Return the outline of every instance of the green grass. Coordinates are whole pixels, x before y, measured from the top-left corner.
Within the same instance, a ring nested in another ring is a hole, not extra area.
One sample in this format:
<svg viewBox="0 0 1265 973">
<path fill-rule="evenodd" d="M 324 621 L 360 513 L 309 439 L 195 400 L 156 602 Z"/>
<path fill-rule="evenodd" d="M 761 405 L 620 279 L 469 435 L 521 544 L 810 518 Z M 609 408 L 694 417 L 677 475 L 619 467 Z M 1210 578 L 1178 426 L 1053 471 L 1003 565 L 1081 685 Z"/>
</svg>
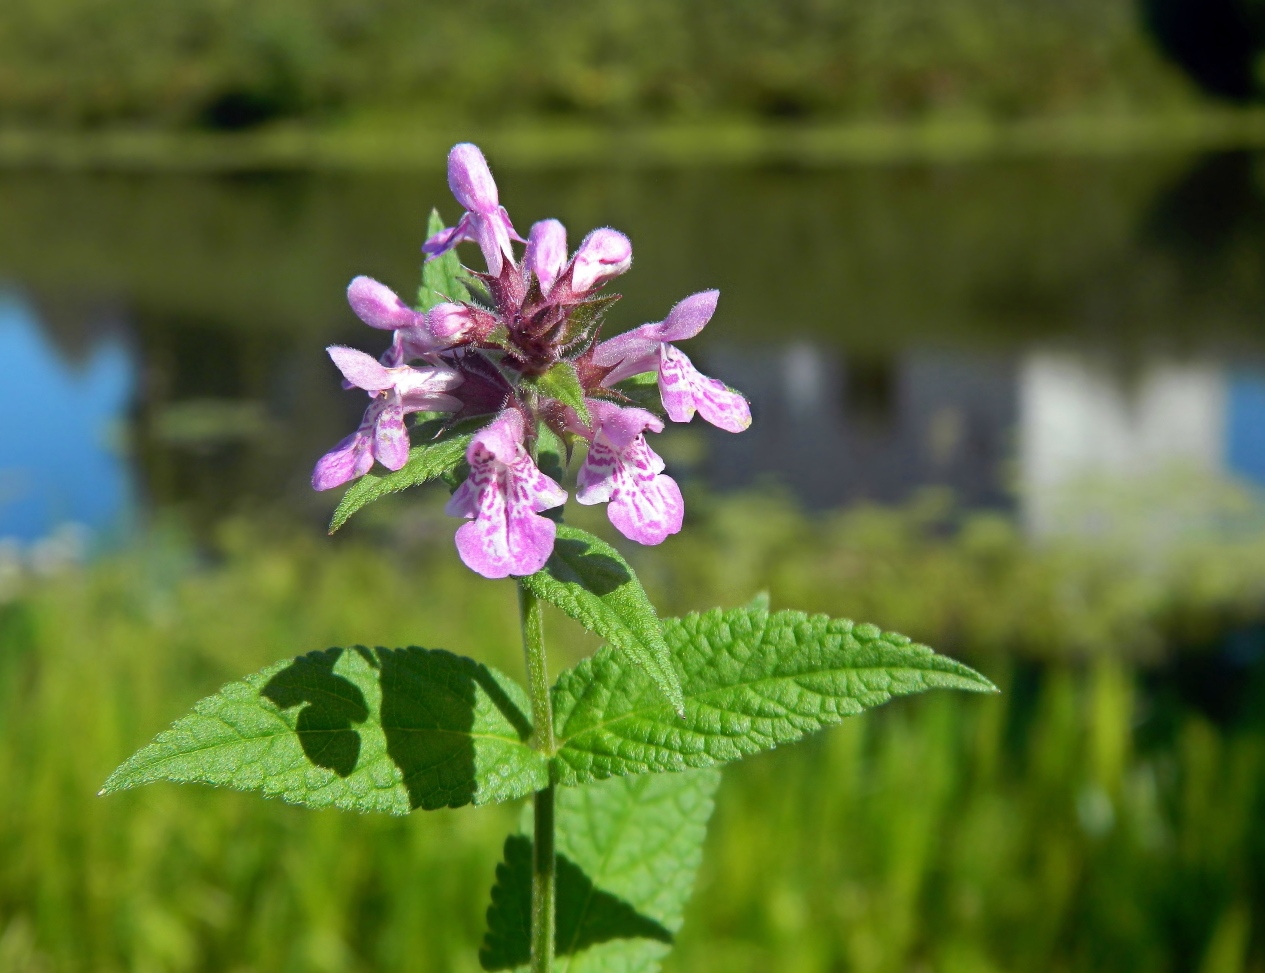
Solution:
<svg viewBox="0 0 1265 973">
<path fill-rule="evenodd" d="M 671 969 L 717 971 L 1259 970 L 1265 956 L 1250 931 L 1260 920 L 1265 848 L 1254 826 L 1265 809 L 1265 735 L 1250 706 L 1216 723 L 1174 697 L 1172 646 L 1208 643 L 1229 627 L 1261 619 L 1265 596 L 1262 541 L 1243 530 L 1178 543 L 1161 567 L 1129 567 L 1128 544 L 1107 551 L 1064 542 L 1033 550 L 998 518 L 971 518 L 955 533 L 940 528 L 951 513 L 931 503 L 901 511 L 866 509 L 810 520 L 776 499 L 743 496 L 694 503 L 692 532 L 638 557 L 637 567 L 668 612 L 745 600 L 760 586 L 771 589 L 774 603 L 878 620 L 968 658 L 1004 688 L 997 699 L 938 697 L 899 702 L 806 742 L 727 769 L 700 885 Z M 336 539 L 243 521 L 225 525 L 213 550 L 196 559 L 181 541 L 156 541 L 51 579 L 29 579 L 0 612 L 0 971 L 472 971 L 491 874 L 516 807 L 415 814 L 403 820 L 308 812 L 243 794 L 162 785 L 104 799 L 94 793 L 115 764 L 222 682 L 289 655 L 336 644 L 421 644 L 466 652 L 515 674 L 520 668 L 513 585 L 485 582 L 463 571 L 451 548 L 451 522 L 384 512 Z M 567 620 L 551 620 L 555 669 L 593 647 Z"/>
</svg>

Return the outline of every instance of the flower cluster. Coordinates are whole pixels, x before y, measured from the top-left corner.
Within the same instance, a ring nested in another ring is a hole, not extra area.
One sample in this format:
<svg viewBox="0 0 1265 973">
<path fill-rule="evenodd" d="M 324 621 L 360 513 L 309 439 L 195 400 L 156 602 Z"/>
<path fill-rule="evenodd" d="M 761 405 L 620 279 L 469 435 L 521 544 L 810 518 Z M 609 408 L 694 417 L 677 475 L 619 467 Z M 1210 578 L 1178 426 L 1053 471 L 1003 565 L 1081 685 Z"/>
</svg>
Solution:
<svg viewBox="0 0 1265 973">
<path fill-rule="evenodd" d="M 541 513 L 564 504 L 568 493 L 538 468 L 532 453 L 543 428 L 570 447 L 582 441 L 588 449 L 577 476 L 576 499 L 582 504 L 607 503 L 610 520 L 623 535 L 644 544 L 657 544 L 680 529 L 683 515 L 682 493 L 645 437 L 665 428 L 659 416 L 636 406 L 623 382 L 657 380 L 663 410 L 673 422 L 688 422 L 696 413 L 721 429 L 739 433 L 751 423 L 745 397 L 698 371 L 674 343 L 696 336 L 715 312 L 718 291 L 706 291 L 683 299 L 664 319 L 599 342 L 601 316 L 617 296 L 596 296 L 599 289 L 631 266 L 632 252 L 628 237 L 611 228 L 594 229 L 568 257 L 565 227 L 555 219 L 535 223 L 525 241 L 516 233 L 482 153 L 474 144 L 459 144 L 448 155 L 449 186 L 465 211 L 458 223 L 427 240 L 422 250 L 432 260 L 466 240 L 480 246 L 488 272 L 469 272 L 477 297 L 416 312 L 376 280 L 357 276 L 347 291 L 352 310 L 369 326 L 391 332 L 390 346 L 379 359 L 340 345 L 327 349 L 349 388 L 366 390 L 371 400 L 358 429 L 318 461 L 311 480 L 318 491 L 332 488 L 367 473 L 375 460 L 392 471 L 405 466 L 410 442 L 404 415 L 419 412 L 444 414 L 454 422 L 487 417 L 466 451 L 470 474 L 450 498 L 447 512 L 471 520 L 456 532 L 457 549 L 467 566 L 489 578 L 531 574 L 542 568 L 554 546 L 556 523 Z M 520 263 L 513 242 L 526 244 Z"/>
</svg>

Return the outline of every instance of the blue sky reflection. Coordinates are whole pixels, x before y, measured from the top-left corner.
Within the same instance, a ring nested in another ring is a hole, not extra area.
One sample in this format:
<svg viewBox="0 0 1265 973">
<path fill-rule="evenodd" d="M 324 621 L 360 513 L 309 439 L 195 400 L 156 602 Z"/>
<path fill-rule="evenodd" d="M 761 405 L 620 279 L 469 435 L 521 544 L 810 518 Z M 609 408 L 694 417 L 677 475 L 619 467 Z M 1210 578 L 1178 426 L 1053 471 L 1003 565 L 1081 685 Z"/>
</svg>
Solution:
<svg viewBox="0 0 1265 973">
<path fill-rule="evenodd" d="M 14 295 L 0 292 L 0 414 L 6 418 L 0 425 L 0 538 L 32 543 L 50 534 L 61 524 L 82 524 L 98 534 L 118 530 L 132 506 L 133 491 L 131 471 L 120 449 L 125 416 L 134 384 L 135 368 L 126 348 L 117 338 L 103 337 L 81 365 L 69 364 L 46 337 L 31 307 Z"/>
</svg>

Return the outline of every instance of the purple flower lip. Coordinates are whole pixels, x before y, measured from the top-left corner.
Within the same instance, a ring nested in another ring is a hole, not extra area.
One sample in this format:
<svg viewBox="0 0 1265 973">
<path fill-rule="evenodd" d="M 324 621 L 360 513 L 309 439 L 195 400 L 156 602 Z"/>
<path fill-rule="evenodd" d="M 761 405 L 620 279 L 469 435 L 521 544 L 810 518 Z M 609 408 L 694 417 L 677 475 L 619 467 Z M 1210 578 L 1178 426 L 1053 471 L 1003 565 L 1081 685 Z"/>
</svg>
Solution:
<svg viewBox="0 0 1265 973">
<path fill-rule="evenodd" d="M 525 428 L 520 411 L 510 408 L 474 437 L 466 453 L 471 473 L 449 500 L 445 511 L 471 520 L 457 530 L 456 543 L 461 560 L 475 572 L 489 578 L 534 574 L 543 567 L 553 549 L 556 533 L 555 522 L 538 514 L 542 511 L 564 504 L 568 494 L 553 480 L 540 472 L 523 445 Z"/>
<path fill-rule="evenodd" d="M 587 505 L 608 502 L 608 516 L 614 526 L 628 538 L 647 545 L 656 545 L 680 530 L 683 522 L 684 504 L 679 487 L 672 478 L 664 474 L 665 464 L 646 442 L 644 431 L 662 432 L 663 423 L 651 413 L 637 408 L 622 409 L 607 402 L 591 399 L 586 402 L 594 421 L 590 434 L 590 448 L 577 477 L 577 502 Z"/>
</svg>

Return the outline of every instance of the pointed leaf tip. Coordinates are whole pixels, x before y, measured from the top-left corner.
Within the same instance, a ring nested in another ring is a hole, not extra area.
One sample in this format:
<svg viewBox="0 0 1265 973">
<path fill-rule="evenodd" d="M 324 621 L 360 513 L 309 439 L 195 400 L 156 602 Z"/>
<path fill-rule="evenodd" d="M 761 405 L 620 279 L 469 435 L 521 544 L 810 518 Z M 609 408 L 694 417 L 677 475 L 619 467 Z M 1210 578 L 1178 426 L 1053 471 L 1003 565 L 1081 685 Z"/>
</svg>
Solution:
<svg viewBox="0 0 1265 973">
<path fill-rule="evenodd" d="M 478 662 L 440 650 L 353 647 L 316 652 L 279 663 L 222 688 L 120 766 L 103 785 L 104 794 L 158 781 L 195 782 L 241 790 L 254 790 L 313 808 L 335 807 L 403 815 L 411 810 L 491 803 L 524 796 L 548 784 L 548 761 L 528 744 L 530 703 L 515 681 Z"/>
<path fill-rule="evenodd" d="M 561 745 L 553 764 L 557 780 L 566 785 L 582 784 L 612 776 L 665 772 L 718 765 L 788 743 L 895 698 L 939 687 L 993 693 L 997 687 L 972 669 L 895 633 L 885 633 L 875 626 L 790 611 L 770 614 L 755 607 L 664 620 L 663 627 L 684 692 L 686 718 L 676 719 L 646 675 L 609 647 L 561 675 L 554 687 L 555 733 Z"/>
</svg>

